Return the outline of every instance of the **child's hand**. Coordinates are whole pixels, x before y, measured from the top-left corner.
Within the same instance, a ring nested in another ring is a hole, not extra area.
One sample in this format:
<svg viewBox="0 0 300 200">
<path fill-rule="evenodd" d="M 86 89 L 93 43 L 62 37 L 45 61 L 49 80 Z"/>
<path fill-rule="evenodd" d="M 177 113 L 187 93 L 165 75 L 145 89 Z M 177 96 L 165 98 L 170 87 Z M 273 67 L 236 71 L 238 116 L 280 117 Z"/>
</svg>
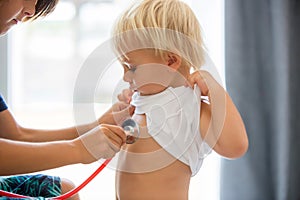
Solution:
<svg viewBox="0 0 300 200">
<path fill-rule="evenodd" d="M 210 104 L 214 102 L 216 104 L 225 106 L 224 104 L 226 93 L 226 92 L 222 86 L 218 83 L 210 73 L 204 70 L 198 70 L 190 75 L 187 82 L 188 85 L 193 88 L 195 83 L 197 85 L 201 91 L 201 101 Z"/>
<path fill-rule="evenodd" d="M 207 81 L 206 77 L 209 76 L 207 72 L 202 70 L 200 70 L 191 74 L 189 78 L 188 77 L 188 82 L 189 86 L 194 87 L 194 84 L 198 84 L 196 85 L 200 88 L 201 94 L 201 96 L 208 96 L 209 94 L 209 89 L 206 81 Z"/>
<path fill-rule="evenodd" d="M 118 95 L 118 100 L 122 102 L 124 102 L 128 104 L 130 103 L 133 93 L 133 91 L 129 89 L 124 89 L 121 94 Z"/>
</svg>

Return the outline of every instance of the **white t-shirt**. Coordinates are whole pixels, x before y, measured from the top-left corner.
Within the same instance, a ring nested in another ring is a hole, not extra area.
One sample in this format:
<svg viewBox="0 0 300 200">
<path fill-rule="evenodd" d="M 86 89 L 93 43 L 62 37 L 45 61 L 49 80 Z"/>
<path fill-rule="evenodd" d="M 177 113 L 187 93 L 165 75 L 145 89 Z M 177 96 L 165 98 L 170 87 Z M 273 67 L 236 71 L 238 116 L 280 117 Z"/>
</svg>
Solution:
<svg viewBox="0 0 300 200">
<path fill-rule="evenodd" d="M 136 107 L 134 112 L 137 114 L 146 114 L 146 119 L 148 132 L 156 141 L 160 146 L 177 159 L 191 167 L 190 168 L 193 176 L 198 172 L 201 167 L 204 157 L 212 151 L 209 145 L 202 140 L 199 130 L 200 118 L 200 90 L 196 85 L 194 90 L 188 87 L 181 86 L 181 87 L 174 88 L 170 87 L 158 94 L 147 96 L 140 96 L 137 92 L 133 95 L 131 104 Z"/>
</svg>

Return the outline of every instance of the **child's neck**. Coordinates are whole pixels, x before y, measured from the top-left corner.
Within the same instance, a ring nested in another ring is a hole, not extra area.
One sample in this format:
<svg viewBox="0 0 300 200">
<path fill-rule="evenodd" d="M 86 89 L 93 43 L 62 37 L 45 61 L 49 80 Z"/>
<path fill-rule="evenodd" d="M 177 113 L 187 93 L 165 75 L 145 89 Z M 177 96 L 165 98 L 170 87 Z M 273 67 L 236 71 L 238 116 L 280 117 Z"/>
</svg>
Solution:
<svg viewBox="0 0 300 200">
<path fill-rule="evenodd" d="M 188 74 L 185 72 L 178 71 L 175 75 L 171 82 L 170 81 L 169 87 L 174 87 L 174 88 L 176 87 L 185 86 L 187 82 L 188 78 Z"/>
</svg>

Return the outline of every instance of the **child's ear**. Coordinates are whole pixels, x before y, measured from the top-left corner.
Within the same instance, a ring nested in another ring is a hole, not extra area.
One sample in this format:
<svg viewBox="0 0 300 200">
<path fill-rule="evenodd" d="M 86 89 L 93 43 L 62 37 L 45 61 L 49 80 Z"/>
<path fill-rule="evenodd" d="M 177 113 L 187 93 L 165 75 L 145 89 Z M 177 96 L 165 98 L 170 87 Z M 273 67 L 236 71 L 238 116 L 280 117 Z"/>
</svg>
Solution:
<svg viewBox="0 0 300 200">
<path fill-rule="evenodd" d="M 165 56 L 167 56 L 166 61 L 167 61 L 167 65 L 175 70 L 177 70 L 181 65 L 181 61 L 182 63 L 181 57 L 176 54 L 172 53 L 169 53 Z"/>
</svg>

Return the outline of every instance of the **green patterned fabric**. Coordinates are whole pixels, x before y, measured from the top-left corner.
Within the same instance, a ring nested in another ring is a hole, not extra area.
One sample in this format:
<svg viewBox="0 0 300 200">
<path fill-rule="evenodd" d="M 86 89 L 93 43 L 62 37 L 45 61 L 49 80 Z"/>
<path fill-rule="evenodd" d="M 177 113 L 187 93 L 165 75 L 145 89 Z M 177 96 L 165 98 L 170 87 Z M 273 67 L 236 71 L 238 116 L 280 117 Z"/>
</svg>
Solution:
<svg viewBox="0 0 300 200">
<path fill-rule="evenodd" d="M 0 189 L 6 191 L 18 194 L 23 195 L 34 197 L 37 197 L 37 199 L 41 199 L 58 196 L 61 194 L 61 181 L 59 177 L 50 176 L 38 174 L 36 175 L 26 175 L 18 176 L 4 177 L 0 177 Z M 0 197 L 0 200 L 2 200 L 15 199 L 15 198 Z"/>
</svg>

